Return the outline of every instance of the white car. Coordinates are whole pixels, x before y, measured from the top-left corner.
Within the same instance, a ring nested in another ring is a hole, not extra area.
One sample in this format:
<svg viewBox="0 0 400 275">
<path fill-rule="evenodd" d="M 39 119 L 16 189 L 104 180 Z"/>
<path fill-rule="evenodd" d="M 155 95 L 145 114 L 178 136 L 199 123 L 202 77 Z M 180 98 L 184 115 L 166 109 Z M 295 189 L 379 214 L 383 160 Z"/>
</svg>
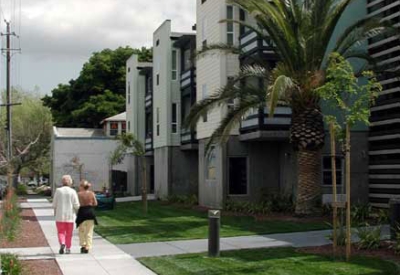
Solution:
<svg viewBox="0 0 400 275">
<path fill-rule="evenodd" d="M 27 183 L 27 186 L 33 188 L 37 187 L 38 185 L 39 184 L 35 181 L 31 181 Z"/>
</svg>

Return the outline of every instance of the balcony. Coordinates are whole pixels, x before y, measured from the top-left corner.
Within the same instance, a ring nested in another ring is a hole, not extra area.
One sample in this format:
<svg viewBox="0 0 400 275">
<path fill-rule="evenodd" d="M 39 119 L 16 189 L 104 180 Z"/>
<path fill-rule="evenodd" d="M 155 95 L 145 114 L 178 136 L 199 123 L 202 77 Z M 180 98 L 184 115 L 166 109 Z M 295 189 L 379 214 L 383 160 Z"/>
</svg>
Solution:
<svg viewBox="0 0 400 275">
<path fill-rule="evenodd" d="M 184 150 L 193 150 L 198 148 L 198 143 L 197 139 L 196 132 L 182 128 L 181 131 L 181 149 Z"/>
<path fill-rule="evenodd" d="M 289 132 L 291 124 L 291 117 L 292 113 L 290 107 L 278 107 L 275 112 L 273 117 L 269 117 L 269 112 L 267 108 L 262 109 L 258 110 L 254 110 L 247 115 L 241 122 L 240 134 L 241 134 L 240 138 L 242 141 L 259 140 L 285 140 L 289 138 Z"/>
<path fill-rule="evenodd" d="M 196 69 L 194 68 L 192 68 L 182 72 L 181 76 L 181 80 L 180 85 L 182 91 L 187 89 L 189 87 L 195 88 L 196 78 Z"/>
<path fill-rule="evenodd" d="M 272 44 L 265 41 L 261 38 L 254 32 L 250 30 L 241 35 L 239 39 L 240 41 L 240 48 L 242 52 L 240 58 L 243 59 L 256 55 L 262 55 L 269 59 L 274 60 L 278 59 L 277 58 L 275 51 L 274 53 L 274 48 Z"/>
<path fill-rule="evenodd" d="M 145 108 L 148 109 L 146 108 L 151 108 L 152 106 L 153 98 L 153 94 L 151 93 L 146 93 L 145 102 Z"/>
<path fill-rule="evenodd" d="M 145 140 L 145 151 L 148 152 L 153 150 L 153 138 L 150 136 L 153 134 L 149 134 L 147 138 Z"/>
</svg>

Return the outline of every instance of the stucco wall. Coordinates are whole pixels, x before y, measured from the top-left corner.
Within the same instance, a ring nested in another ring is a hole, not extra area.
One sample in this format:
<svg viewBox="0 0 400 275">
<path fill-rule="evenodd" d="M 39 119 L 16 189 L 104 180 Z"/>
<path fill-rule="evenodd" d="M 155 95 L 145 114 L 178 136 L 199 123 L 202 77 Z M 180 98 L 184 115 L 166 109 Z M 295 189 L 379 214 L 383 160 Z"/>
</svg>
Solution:
<svg viewBox="0 0 400 275">
<path fill-rule="evenodd" d="M 115 140 L 109 139 L 54 139 L 53 150 L 53 169 L 52 174 L 53 184 L 58 187 L 61 183 L 61 177 L 66 174 L 70 174 L 73 178 L 75 184 L 79 184 L 79 174 L 78 170 L 71 167 L 71 160 L 75 157 L 79 157 L 80 163 L 84 163 L 83 170 L 83 177 L 92 183 L 94 190 L 101 190 L 104 185 L 108 186 L 110 175 L 109 154 L 116 148 L 117 144 Z M 115 170 L 126 171 L 127 169 L 126 160 L 124 163 L 113 168 Z"/>
</svg>

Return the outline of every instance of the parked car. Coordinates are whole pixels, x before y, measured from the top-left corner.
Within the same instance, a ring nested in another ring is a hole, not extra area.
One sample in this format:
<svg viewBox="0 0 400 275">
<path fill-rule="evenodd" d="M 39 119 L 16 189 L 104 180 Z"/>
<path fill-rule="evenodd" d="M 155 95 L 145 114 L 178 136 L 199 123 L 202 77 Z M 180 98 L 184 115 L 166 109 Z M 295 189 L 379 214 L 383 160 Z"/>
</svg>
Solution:
<svg viewBox="0 0 400 275">
<path fill-rule="evenodd" d="M 34 181 L 31 181 L 26 184 L 28 187 L 34 188 L 38 187 L 38 182 Z"/>
</svg>

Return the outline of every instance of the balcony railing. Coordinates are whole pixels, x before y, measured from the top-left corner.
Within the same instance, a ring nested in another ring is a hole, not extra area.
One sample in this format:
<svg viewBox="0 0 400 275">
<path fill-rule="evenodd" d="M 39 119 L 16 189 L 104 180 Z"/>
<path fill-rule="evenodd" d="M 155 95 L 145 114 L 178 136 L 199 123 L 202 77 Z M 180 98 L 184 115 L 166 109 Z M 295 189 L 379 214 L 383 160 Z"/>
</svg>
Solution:
<svg viewBox="0 0 400 275">
<path fill-rule="evenodd" d="M 145 107 L 148 108 L 152 106 L 152 103 L 153 97 L 152 93 L 148 93 L 147 95 L 146 93 L 145 102 Z"/>
<path fill-rule="evenodd" d="M 291 117 L 292 113 L 290 107 L 279 107 L 275 110 L 273 118 L 269 116 L 269 111 L 266 107 L 264 110 L 260 110 L 256 109 L 246 115 L 243 119 L 241 123 L 241 133 L 247 133 L 257 131 L 288 131 L 290 127 L 291 123 Z"/>
<path fill-rule="evenodd" d="M 152 137 L 147 137 L 145 140 L 145 149 L 146 151 L 150 151 L 153 150 L 153 141 Z"/>
<path fill-rule="evenodd" d="M 196 133 L 193 131 L 181 128 L 181 144 L 183 145 L 188 144 L 192 144 L 197 143 L 197 140 Z"/>
<path fill-rule="evenodd" d="M 184 89 L 195 84 L 196 80 L 196 69 L 194 68 L 192 68 L 187 70 L 183 72 L 182 71 L 181 78 L 181 89 Z"/>
<path fill-rule="evenodd" d="M 272 43 L 273 42 L 268 42 L 264 40 L 260 37 L 254 32 L 250 30 L 245 33 L 239 38 L 240 40 L 240 46 L 242 53 L 241 57 L 244 58 L 260 52 L 265 55 L 270 57 L 271 58 L 275 59 L 276 55 L 274 51 L 274 47 Z"/>
</svg>

